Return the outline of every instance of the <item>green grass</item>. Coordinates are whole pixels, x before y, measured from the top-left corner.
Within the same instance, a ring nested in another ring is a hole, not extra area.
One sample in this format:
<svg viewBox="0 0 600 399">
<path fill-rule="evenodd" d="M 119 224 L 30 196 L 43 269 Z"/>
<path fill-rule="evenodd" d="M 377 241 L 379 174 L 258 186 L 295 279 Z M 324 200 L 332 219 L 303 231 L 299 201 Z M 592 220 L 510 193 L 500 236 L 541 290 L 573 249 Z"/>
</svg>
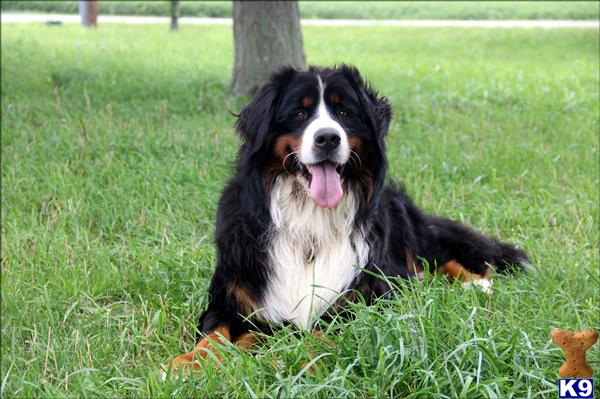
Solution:
<svg viewBox="0 0 600 399">
<path fill-rule="evenodd" d="M 111 26 L 89 31 L 78 27 L 2 26 L 2 150 L 2 300 L 1 397 L 190 397 L 496 397 L 556 397 L 557 370 L 564 357 L 548 338 L 552 328 L 600 328 L 598 315 L 599 291 L 598 217 L 599 39 L 596 30 L 510 30 L 307 27 L 303 33 L 309 63 L 329 65 L 341 61 L 355 64 L 391 102 L 396 113 L 388 139 L 391 178 L 403 181 L 422 208 L 478 226 L 482 231 L 524 246 L 538 269 L 513 278 L 498 276 L 491 299 L 436 278 L 396 291 L 392 298 L 371 307 L 355 304 L 356 320 L 323 326 L 331 345 L 315 342 L 310 335 L 286 328 L 257 347 L 254 355 L 225 347 L 227 362 L 219 374 L 210 366 L 187 383 L 157 381 L 158 366 L 192 347 L 196 319 L 206 305 L 208 280 L 215 265 L 214 214 L 220 190 L 230 175 L 238 141 L 228 107 L 238 110 L 227 95 L 233 57 L 231 28 L 195 26 L 171 35 L 164 27 Z M 301 367 L 311 351 L 317 354 L 320 367 L 312 376 Z M 588 353 L 593 368 L 600 370 L 600 344 Z"/>
<path fill-rule="evenodd" d="M 600 15 L 600 4 L 596 1 L 571 1 L 397 1 L 393 2 L 389 1 L 299 1 L 302 18 L 320 18 L 335 19 L 344 18 L 367 19 L 541 19 L 586 19 L 597 20 Z M 100 1 L 100 14 L 135 15 L 170 15 L 170 6 L 168 1 Z M 11 11 L 28 11 L 66 13 L 78 13 L 78 1 L 4 1 L 0 3 L 2 10 Z M 232 1 L 181 1 L 180 10 L 182 16 L 222 17 L 231 17 Z"/>
</svg>

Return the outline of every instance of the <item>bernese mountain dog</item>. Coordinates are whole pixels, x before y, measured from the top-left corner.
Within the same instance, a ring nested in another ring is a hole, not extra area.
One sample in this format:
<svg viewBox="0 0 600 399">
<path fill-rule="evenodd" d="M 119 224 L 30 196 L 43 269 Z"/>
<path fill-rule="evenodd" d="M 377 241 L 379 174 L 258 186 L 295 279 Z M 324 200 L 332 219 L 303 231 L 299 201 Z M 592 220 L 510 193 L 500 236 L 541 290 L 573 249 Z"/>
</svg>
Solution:
<svg viewBox="0 0 600 399">
<path fill-rule="evenodd" d="M 477 284 L 485 291 L 491 291 L 491 272 L 526 266 L 528 259 L 524 252 L 511 245 L 486 237 L 459 223 L 422 212 L 402 190 L 385 183 L 388 168 L 385 141 L 392 115 L 389 103 L 366 83 L 355 68 L 345 65 L 335 68 L 312 67 L 303 71 L 286 67 L 273 74 L 238 116 L 237 129 L 242 139 L 234 174 L 222 193 L 216 219 L 217 264 L 209 289 L 209 303 L 199 322 L 199 340 L 192 352 L 176 357 L 168 369 L 197 369 L 210 351 L 218 357 L 216 346 L 227 340 L 244 348 L 254 342 L 252 331 L 268 331 L 282 323 L 291 323 L 303 329 L 311 329 L 315 321 L 341 311 L 345 302 L 359 297 L 368 302 L 388 294 L 392 278 L 420 278 L 424 272 L 441 273 L 469 284 Z"/>
</svg>

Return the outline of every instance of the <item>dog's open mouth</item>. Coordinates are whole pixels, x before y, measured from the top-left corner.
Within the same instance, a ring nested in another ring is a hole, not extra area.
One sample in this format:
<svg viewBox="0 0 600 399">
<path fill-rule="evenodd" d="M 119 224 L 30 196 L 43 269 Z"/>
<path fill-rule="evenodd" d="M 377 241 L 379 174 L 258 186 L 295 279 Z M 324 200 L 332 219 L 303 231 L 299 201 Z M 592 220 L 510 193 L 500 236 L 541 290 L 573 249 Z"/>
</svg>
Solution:
<svg viewBox="0 0 600 399">
<path fill-rule="evenodd" d="M 343 191 L 341 181 L 342 166 L 329 161 L 325 161 L 310 165 L 305 165 L 307 177 L 309 182 L 309 191 L 312 198 L 320 207 L 333 208 L 337 206 L 341 200 L 343 195 Z"/>
</svg>

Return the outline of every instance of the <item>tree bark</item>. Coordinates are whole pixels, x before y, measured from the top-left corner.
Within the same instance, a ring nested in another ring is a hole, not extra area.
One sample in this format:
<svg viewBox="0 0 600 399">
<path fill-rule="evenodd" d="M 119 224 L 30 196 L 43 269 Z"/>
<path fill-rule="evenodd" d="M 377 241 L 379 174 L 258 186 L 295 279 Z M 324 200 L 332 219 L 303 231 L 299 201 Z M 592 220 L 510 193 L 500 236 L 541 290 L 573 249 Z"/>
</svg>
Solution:
<svg viewBox="0 0 600 399">
<path fill-rule="evenodd" d="M 171 22 L 170 27 L 171 31 L 175 31 L 178 30 L 179 5 L 180 1 L 178 0 L 171 0 Z"/>
<path fill-rule="evenodd" d="M 99 12 L 99 5 L 97 0 L 80 0 L 79 4 L 79 8 L 81 19 L 81 25 L 85 27 L 97 27 L 97 19 Z"/>
<path fill-rule="evenodd" d="M 233 94 L 253 94 L 280 65 L 289 65 L 301 69 L 307 68 L 303 47 L 299 10 L 297 1 L 233 1 L 234 42 L 235 48 L 235 61 L 231 89 Z"/>
</svg>

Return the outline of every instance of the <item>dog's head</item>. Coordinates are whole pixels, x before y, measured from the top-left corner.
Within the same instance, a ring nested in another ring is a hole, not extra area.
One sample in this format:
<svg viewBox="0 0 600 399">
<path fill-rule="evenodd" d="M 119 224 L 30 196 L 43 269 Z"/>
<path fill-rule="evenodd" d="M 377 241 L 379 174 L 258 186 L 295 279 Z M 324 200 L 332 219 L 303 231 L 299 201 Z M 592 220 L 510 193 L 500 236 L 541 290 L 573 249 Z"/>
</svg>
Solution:
<svg viewBox="0 0 600 399">
<path fill-rule="evenodd" d="M 321 207 L 335 207 L 341 200 L 345 189 L 357 187 L 369 198 L 382 182 L 387 166 L 384 141 L 391 119 L 390 105 L 365 83 L 356 69 L 348 66 L 336 68 L 322 68 L 312 67 L 307 71 L 299 71 L 292 68 L 284 68 L 272 75 L 269 81 L 258 91 L 249 105 L 242 110 L 237 125 L 238 130 L 244 141 L 239 155 L 246 167 L 259 168 L 268 187 L 280 175 L 292 175 L 303 179 L 313 200 Z"/>
</svg>

